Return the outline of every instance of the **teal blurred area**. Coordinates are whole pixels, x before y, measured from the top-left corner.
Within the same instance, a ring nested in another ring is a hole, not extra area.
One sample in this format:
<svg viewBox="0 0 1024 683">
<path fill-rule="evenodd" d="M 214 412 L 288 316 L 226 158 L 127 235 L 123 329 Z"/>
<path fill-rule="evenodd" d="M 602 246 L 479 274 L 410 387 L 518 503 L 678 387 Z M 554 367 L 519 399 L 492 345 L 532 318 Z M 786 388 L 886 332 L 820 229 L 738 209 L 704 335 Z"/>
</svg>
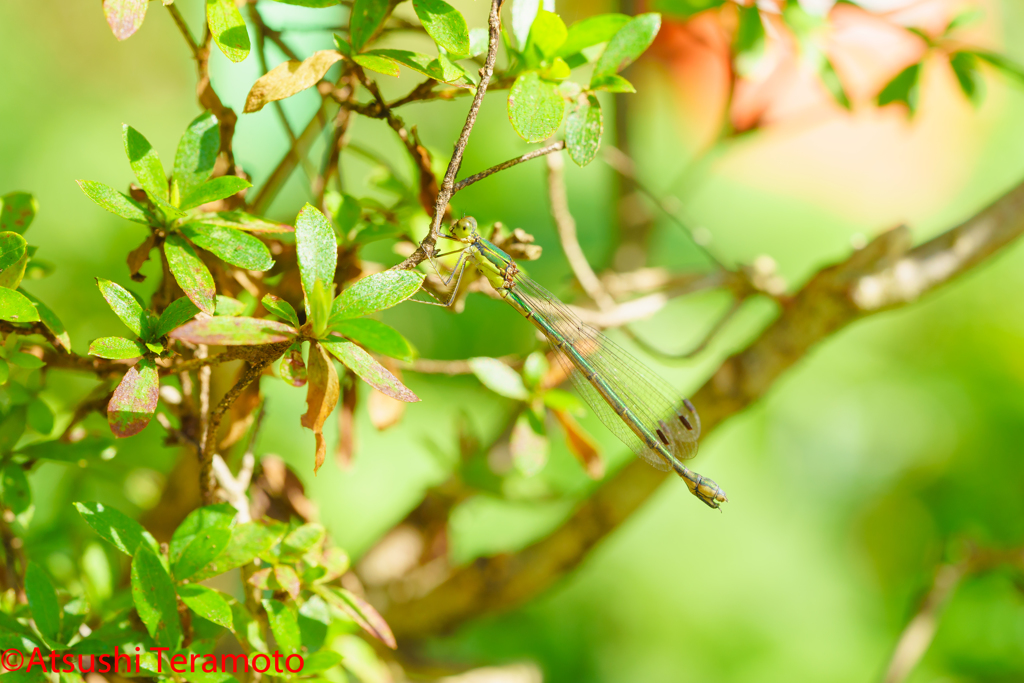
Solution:
<svg viewBox="0 0 1024 683">
<path fill-rule="evenodd" d="M 428 647 L 437 658 L 474 664 L 535 663 L 548 681 L 619 682 L 871 681 L 880 679 L 899 635 L 931 583 L 936 567 L 971 544 L 995 549 L 1024 547 L 1024 247 L 1015 244 L 985 266 L 911 306 L 854 324 L 811 352 L 764 399 L 705 438 L 695 468 L 722 484 L 731 499 L 721 515 L 704 509 L 674 479 L 552 590 L 518 611 L 477 621 Z M 661 65 L 649 61 L 630 72 L 637 88 L 625 126 L 641 179 L 657 193 L 678 199 L 688 222 L 710 234 L 713 251 L 731 265 L 770 255 L 791 288 L 884 229 L 905 222 L 920 242 L 970 216 L 1024 177 L 1024 89 L 987 70 L 985 100 L 977 110 L 957 95 L 942 64 L 929 64 L 921 108 L 914 120 L 862 109 L 842 120 L 804 121 L 744 134 L 706 154 L 676 100 L 676 83 Z M 120 44 L 110 35 L 97 2 L 6 0 L 0 4 L 0 192 L 30 190 L 42 206 L 28 239 L 58 268 L 49 279 L 25 283 L 67 322 L 76 352 L 85 353 L 90 339 L 124 332 L 92 284 L 95 276 L 130 285 L 124 254 L 144 238 L 144 229 L 104 213 L 81 193 L 74 180 L 92 178 L 123 189 L 132 177 L 120 143 L 123 122 L 148 136 L 168 164 L 181 131 L 197 113 L 193 63 L 167 12 L 155 2 L 139 34 Z M 257 452 L 278 454 L 298 473 L 337 543 L 359 556 L 418 503 L 425 490 L 446 480 L 458 458 L 459 424 L 486 445 L 505 432 L 512 403 L 484 390 L 475 378 L 404 374 L 422 402 L 408 406 L 401 425 L 381 433 L 358 411 L 355 464 L 345 471 L 330 462 L 314 477 L 312 433 L 299 427 L 305 393 L 265 377 L 267 416 Z M 89 537 L 68 501 L 96 499 L 138 515 L 153 506 L 180 453 L 162 446 L 162 430 L 154 422 L 141 436 L 120 443 L 117 458 L 91 469 L 45 464 L 31 478 L 37 503 L 28 552 L 48 560 L 53 575 L 72 577 Z M 914 681 L 1024 681 L 1024 591 L 1020 574 L 997 570 L 967 578 L 954 594 Z M 550 463 L 532 482 L 515 482 L 508 500 L 480 494 L 457 509 L 452 521 L 452 555 L 458 562 L 523 547 L 558 525 L 592 486 L 563 444 L 554 442 Z M 408 302 L 382 316 L 411 340 L 424 358 L 450 359 L 527 353 L 542 346 L 531 326 L 499 301 L 472 293 L 460 315 Z M 494 176 L 456 196 L 455 211 L 533 233 L 545 254 L 527 267 L 535 280 L 570 301 L 576 293 L 549 214 L 542 160 Z M 613 266 L 617 241 L 616 176 L 601 162 L 567 169 L 568 192 L 585 253 L 598 271 Z M 693 363 L 663 366 L 620 335 L 613 335 L 687 394 L 699 387 L 726 356 L 748 344 L 778 312 L 774 304 L 755 300 Z M 653 345 L 673 352 L 693 346 L 729 303 L 708 292 L 675 302 L 635 330 Z M 508 124 L 503 92 L 486 99 L 463 162 L 463 176 L 528 150 Z M 271 107 L 239 119 L 235 155 L 259 186 L 288 146 L 275 111 Z M 464 98 L 404 109 L 442 170 L 470 102 Z M 675 270 L 706 266 L 702 255 L 672 222 L 657 216 L 646 263 Z M 1013 0 L 985 2 L 991 46 L 1024 62 L 1024 9 Z M 253 57 L 236 66 L 214 51 L 212 80 L 225 103 L 239 112 L 259 69 Z M 415 171 L 386 123 L 358 119 L 350 138 L 392 160 L 399 179 L 411 184 Z M 46 400 L 65 417 L 94 384 L 79 376 L 55 371 Z M 268 24 L 289 29 L 316 28 L 326 13 L 262 1 Z M 379 192 L 372 165 L 352 154 L 342 163 L 346 191 L 358 197 Z M 269 212 L 289 223 L 310 194 L 301 167 Z M 633 457 L 591 416 L 582 423 L 598 440 L 612 472 Z M 320 103 L 312 90 L 284 104 L 292 128 L 301 131 Z M 332 46 L 330 32 L 293 29 L 287 41 L 300 55 Z M 387 266 L 401 258 L 383 241 L 367 251 L 365 258 Z M 457 2 L 474 27 L 484 25 L 486 2 Z M 407 73 L 382 87 L 390 98 L 406 92 L 419 81 Z M 186 18 L 198 27 L 203 3 L 177 0 Z M 148 297 L 159 274 L 151 262 L 136 292 Z M 560 9 L 569 20 L 596 10 L 579 1 Z M 214 374 L 214 395 L 228 390 L 233 369 Z M 613 102 L 607 99 L 606 141 L 614 142 Z M 285 59 L 271 47 L 270 66 Z"/>
</svg>

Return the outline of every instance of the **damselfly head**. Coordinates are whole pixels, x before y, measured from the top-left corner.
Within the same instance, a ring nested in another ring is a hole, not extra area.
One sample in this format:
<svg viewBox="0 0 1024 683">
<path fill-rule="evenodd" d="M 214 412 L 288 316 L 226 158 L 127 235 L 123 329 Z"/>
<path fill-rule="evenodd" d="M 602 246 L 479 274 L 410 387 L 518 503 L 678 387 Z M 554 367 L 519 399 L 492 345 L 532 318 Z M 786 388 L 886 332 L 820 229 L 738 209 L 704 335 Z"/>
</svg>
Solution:
<svg viewBox="0 0 1024 683">
<path fill-rule="evenodd" d="M 470 242 L 479 237 L 477 229 L 477 220 L 471 216 L 466 216 L 455 222 L 451 227 L 451 237 L 459 241 L 466 242 Z"/>
</svg>

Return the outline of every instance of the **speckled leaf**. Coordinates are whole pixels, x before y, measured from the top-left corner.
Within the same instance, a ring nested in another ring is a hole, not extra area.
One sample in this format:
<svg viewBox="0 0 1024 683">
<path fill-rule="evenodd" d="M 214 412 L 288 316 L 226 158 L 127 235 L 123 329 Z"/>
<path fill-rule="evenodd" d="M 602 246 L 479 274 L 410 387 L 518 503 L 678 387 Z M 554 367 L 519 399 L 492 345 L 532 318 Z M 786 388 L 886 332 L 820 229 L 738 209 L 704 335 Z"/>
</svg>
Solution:
<svg viewBox="0 0 1024 683">
<path fill-rule="evenodd" d="M 308 377 L 307 396 L 307 410 L 301 419 L 301 425 L 314 431 L 316 446 L 314 472 L 315 474 L 326 459 L 326 443 L 322 432 L 324 423 L 337 404 L 339 393 L 339 383 L 337 373 L 331 360 L 323 346 L 318 343 L 312 343 L 310 347 L 307 370 Z"/>
<path fill-rule="evenodd" d="M 373 39 L 383 26 L 393 7 L 397 2 L 393 0 L 355 0 L 350 14 L 350 33 L 352 49 L 357 52 Z"/>
<path fill-rule="evenodd" d="M 29 252 L 33 249 L 26 246 L 26 250 L 12 263 L 0 271 L 0 287 L 5 287 L 11 289 L 17 289 L 24 277 L 29 260 Z M 20 238 L 16 233 L 10 232 L 4 234 L 15 235 Z"/>
<path fill-rule="evenodd" d="M 251 45 L 244 20 L 234 0 L 206 0 L 207 21 L 214 40 L 226 57 L 233 62 L 242 62 L 249 53 Z"/>
<path fill-rule="evenodd" d="M 204 580 L 249 563 L 256 557 L 270 549 L 281 537 L 287 528 L 283 523 L 266 524 L 259 522 L 248 522 L 233 527 L 231 540 L 223 552 L 212 562 L 193 576 L 192 581 L 196 582 Z"/>
<path fill-rule="evenodd" d="M 307 370 L 300 351 L 298 348 L 293 347 L 282 359 L 280 366 L 280 373 L 283 380 L 295 387 L 303 387 L 307 382 Z"/>
<path fill-rule="evenodd" d="M 118 317 L 136 336 L 147 339 L 150 331 L 149 326 L 149 317 L 131 293 L 116 283 L 100 278 L 95 278 L 101 293 L 112 310 Z"/>
<path fill-rule="evenodd" d="M 158 321 L 152 339 L 159 339 L 187 322 L 193 318 L 200 312 L 197 306 L 190 300 L 186 297 L 180 297 L 167 306 Z"/>
<path fill-rule="evenodd" d="M 310 204 L 306 204 L 296 218 L 296 247 L 302 287 L 308 307 L 308 300 L 313 291 L 316 281 L 321 280 L 326 287 L 333 283 L 337 262 L 337 245 L 333 228 L 324 214 Z"/>
<path fill-rule="evenodd" d="M 565 134 L 566 144 L 570 157 L 579 166 L 585 166 L 595 159 L 600 145 L 603 128 L 603 114 L 598 100 L 595 95 L 590 94 L 579 98 L 567 117 Z"/>
<path fill-rule="evenodd" d="M 565 106 L 565 102 L 556 84 L 541 79 L 537 73 L 529 72 L 519 76 L 513 84 L 508 97 L 508 113 L 513 128 L 526 142 L 539 142 L 545 140 L 555 133 L 561 124 Z"/>
<path fill-rule="evenodd" d="M 366 632 L 392 649 L 396 649 L 397 645 L 392 631 L 381 615 L 367 602 L 344 588 L 329 587 L 316 590 L 328 603 L 345 613 Z"/>
<path fill-rule="evenodd" d="M 97 204 L 106 210 L 128 220 L 146 225 L 150 224 L 153 220 L 142 204 L 128 196 L 100 182 L 83 180 L 76 181 L 85 194 Z"/>
<path fill-rule="evenodd" d="M 144 20 L 149 0 L 103 0 L 103 9 L 107 22 L 117 40 L 122 41 L 134 34 L 141 26 Z"/>
<path fill-rule="evenodd" d="M 410 270 L 387 270 L 361 279 L 343 291 L 333 302 L 330 320 L 331 325 L 346 319 L 355 318 L 392 307 L 414 295 L 422 287 L 423 275 Z"/>
<path fill-rule="evenodd" d="M 168 550 L 169 558 L 172 564 L 176 564 L 196 538 L 200 538 L 212 529 L 230 529 L 238 512 L 229 504 L 221 503 L 200 507 L 190 512 L 173 533 Z"/>
<path fill-rule="evenodd" d="M 301 589 L 301 580 L 294 568 L 286 564 L 278 564 L 273 567 L 274 577 L 279 585 L 292 596 L 293 599 L 298 599 Z"/>
<path fill-rule="evenodd" d="M 15 264 L 26 256 L 27 245 L 25 240 L 20 233 L 10 231 L 0 232 L 0 271 L 5 270 Z"/>
<path fill-rule="evenodd" d="M 19 292 L 8 288 L 0 287 L 0 320 L 4 320 L 18 323 L 39 321 L 40 317 L 36 308 L 29 299 Z"/>
<path fill-rule="evenodd" d="M 191 209 L 205 204 L 232 196 L 252 186 L 247 180 L 236 176 L 221 176 L 207 181 L 191 190 L 188 194 L 183 196 L 181 206 L 183 210 Z"/>
<path fill-rule="evenodd" d="M 187 196 L 195 188 L 207 181 L 213 171 L 220 146 L 220 135 L 218 118 L 210 112 L 204 112 L 191 122 L 179 142 L 174 162 L 173 175 L 178 187 L 179 196 Z"/>
<path fill-rule="evenodd" d="M 156 542 L 153 538 L 138 522 L 116 509 L 97 502 L 73 503 L 85 522 L 102 537 L 123 553 L 132 557 L 143 542 L 156 548 Z"/>
<path fill-rule="evenodd" d="M 114 392 L 107 406 L 107 415 L 109 424 L 113 433 L 120 438 L 132 436 L 143 430 L 152 418 L 157 406 L 159 394 L 159 380 L 156 365 L 152 360 L 144 359 L 129 369 Z"/>
<path fill-rule="evenodd" d="M 258 111 L 271 102 L 287 98 L 311 87 L 321 80 L 332 65 L 343 58 L 342 54 L 335 50 L 321 50 L 302 61 L 290 60 L 278 65 L 257 80 L 249 91 L 244 108 L 245 114 Z"/>
<path fill-rule="evenodd" d="M 126 154 L 137 179 L 150 198 L 158 202 L 166 203 L 168 199 L 168 182 L 158 154 L 149 142 L 139 131 L 124 123 L 123 128 L 123 140 Z"/>
<path fill-rule="evenodd" d="M 239 345 L 254 345 L 276 343 L 286 341 L 294 337 L 298 333 L 295 329 L 281 322 L 247 317 L 228 317 L 223 316 L 197 319 L 172 331 L 169 337 L 197 344 L 220 345 L 228 346 Z"/>
<path fill-rule="evenodd" d="M 226 262 L 247 270 L 264 271 L 269 270 L 275 263 L 266 244 L 258 238 L 242 231 L 215 225 L 195 223 L 182 227 L 182 233 L 196 245 L 214 254 Z"/>
<path fill-rule="evenodd" d="M 202 585 L 194 584 L 186 584 L 177 586 L 177 592 L 181 599 L 194 613 L 227 629 L 233 630 L 233 623 L 231 607 L 223 595 L 217 591 Z"/>
<path fill-rule="evenodd" d="M 354 343 L 341 341 L 325 341 L 320 343 L 333 355 L 364 381 L 383 393 L 396 399 L 407 402 L 416 402 L 421 400 L 391 373 L 365 351 Z"/>
<path fill-rule="evenodd" d="M 261 303 L 267 311 L 281 318 L 298 329 L 300 325 L 297 314 L 294 308 L 290 303 L 279 297 L 268 293 L 262 298 Z"/>
<path fill-rule="evenodd" d="M 38 203 L 31 193 L 24 192 L 12 192 L 0 197 L 0 231 L 11 231 L 24 234 L 32 222 L 38 210 Z"/>
<path fill-rule="evenodd" d="M 360 318 L 341 321 L 333 328 L 337 331 L 371 351 L 402 360 L 411 361 L 416 355 L 416 351 L 405 337 L 401 335 L 398 331 L 386 324 L 370 318 Z"/>
<path fill-rule="evenodd" d="M 413 0 L 413 7 L 424 28 L 430 37 L 441 47 L 447 51 L 456 55 L 468 55 L 470 51 L 469 32 L 465 18 L 453 7 L 443 0 Z"/>
<path fill-rule="evenodd" d="M 140 544 L 134 556 L 131 569 L 132 599 L 141 620 L 158 646 L 173 648 L 178 647 L 182 634 L 173 583 L 160 559 L 147 544 Z"/>
<path fill-rule="evenodd" d="M 295 231 L 291 225 L 271 222 L 239 211 L 225 211 L 214 214 L 202 214 L 198 222 L 241 230 L 249 232 L 272 234 L 290 233 Z"/>
<path fill-rule="evenodd" d="M 138 341 L 119 337 L 104 337 L 95 340 L 90 344 L 89 354 L 100 358 L 111 359 L 128 359 L 142 356 L 147 353 L 146 347 Z"/>
<path fill-rule="evenodd" d="M 202 311 L 212 315 L 215 309 L 215 284 L 211 273 L 196 253 L 194 249 L 180 234 L 172 233 L 167 236 L 164 248 L 170 270 L 175 280 L 189 299 Z"/>
<path fill-rule="evenodd" d="M 661 22 L 661 16 L 657 13 L 648 13 L 636 16 L 621 27 L 609 41 L 603 52 L 596 62 L 592 76 L 592 80 L 603 76 L 616 74 L 637 59 L 650 45 L 660 30 Z"/>
<path fill-rule="evenodd" d="M 280 649 L 285 653 L 290 654 L 298 652 L 301 646 L 301 637 L 296 615 L 292 607 L 276 600 L 266 599 L 263 604 L 275 640 Z"/>
<path fill-rule="evenodd" d="M 517 400 L 526 400 L 529 395 L 519 374 L 507 365 L 493 358 L 484 357 L 470 359 L 470 367 L 479 380 L 490 390 L 502 396 Z"/>
<path fill-rule="evenodd" d="M 172 568 L 174 579 L 179 582 L 190 578 L 216 558 L 229 544 L 232 533 L 231 528 L 208 528 L 195 535 L 191 542 L 187 545 L 182 553 L 175 561 Z"/>
</svg>

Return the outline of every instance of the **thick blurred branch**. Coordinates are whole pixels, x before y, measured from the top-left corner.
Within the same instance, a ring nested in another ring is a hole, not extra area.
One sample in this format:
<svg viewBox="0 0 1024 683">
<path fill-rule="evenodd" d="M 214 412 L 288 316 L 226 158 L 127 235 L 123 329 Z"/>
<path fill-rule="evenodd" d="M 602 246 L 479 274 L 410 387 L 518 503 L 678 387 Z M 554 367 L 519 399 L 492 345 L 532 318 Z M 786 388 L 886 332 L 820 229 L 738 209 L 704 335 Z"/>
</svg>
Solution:
<svg viewBox="0 0 1024 683">
<path fill-rule="evenodd" d="M 727 359 L 692 399 L 700 411 L 705 433 L 765 395 L 774 382 L 816 345 L 849 324 L 878 311 L 904 305 L 991 257 L 1024 232 L 1024 183 L 964 223 L 913 249 L 906 226 L 887 231 L 843 262 L 820 270 L 793 296 L 783 300 L 781 314 L 749 347 Z M 478 559 L 473 564 L 453 570 L 447 579 L 427 593 L 405 602 L 390 604 L 384 615 L 401 643 L 450 630 L 470 618 L 520 605 L 540 593 L 581 562 L 591 548 L 630 516 L 665 481 L 666 475 L 637 460 L 619 471 L 581 505 L 567 521 L 548 536 L 518 552 Z"/>
</svg>

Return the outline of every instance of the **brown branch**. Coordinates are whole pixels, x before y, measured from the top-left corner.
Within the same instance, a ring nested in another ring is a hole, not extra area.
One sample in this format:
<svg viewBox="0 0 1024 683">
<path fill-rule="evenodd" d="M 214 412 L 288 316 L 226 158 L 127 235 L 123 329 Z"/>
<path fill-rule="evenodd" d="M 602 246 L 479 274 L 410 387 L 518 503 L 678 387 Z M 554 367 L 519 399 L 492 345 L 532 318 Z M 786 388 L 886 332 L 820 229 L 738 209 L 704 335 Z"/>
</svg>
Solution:
<svg viewBox="0 0 1024 683">
<path fill-rule="evenodd" d="M 551 205 L 551 214 L 554 219 L 563 251 L 576 279 L 587 294 L 601 310 L 608 310 L 615 306 L 615 302 L 608 293 L 589 264 L 578 241 L 577 226 L 569 208 L 567 192 L 564 180 L 564 159 L 560 154 L 547 156 L 548 182 L 548 192 Z"/>
<path fill-rule="evenodd" d="M 434 246 L 439 234 L 439 229 L 454 190 L 454 181 L 461 165 L 463 155 L 494 69 L 500 37 L 501 16 L 500 11 L 503 0 L 492 0 L 488 22 L 489 38 L 488 52 L 484 65 L 479 71 L 480 81 L 460 136 L 457 141 L 434 206 L 434 213 L 430 231 L 417 247 L 416 251 L 395 268 L 400 269 L 411 269 L 433 254 Z"/>
<path fill-rule="evenodd" d="M 906 304 L 979 264 L 1024 233 L 1024 187 L 1023 183 L 963 224 L 911 250 L 909 229 L 902 227 L 884 233 L 843 262 L 820 271 L 784 304 L 780 317 L 744 350 L 727 360 L 692 398 L 700 411 L 705 434 L 764 395 L 787 370 L 802 359 L 812 347 L 853 322 L 885 308 Z M 510 608 L 531 599 L 576 566 L 601 539 L 627 520 L 667 478 L 638 459 L 619 471 L 591 496 L 553 533 L 518 552 L 483 558 L 457 570 L 434 590 L 405 602 L 391 604 L 384 615 L 400 642 L 418 639 L 452 629 L 464 621 L 486 613 Z"/>
<path fill-rule="evenodd" d="M 536 149 L 518 157 L 513 158 L 471 176 L 456 183 L 453 189 L 453 195 L 466 187 L 475 183 L 493 174 L 532 159 L 542 156 L 551 154 L 565 148 L 565 141 L 559 141 L 545 147 Z"/>
<path fill-rule="evenodd" d="M 186 41 L 193 54 L 193 58 L 198 62 L 201 58 L 201 48 L 193 37 L 186 23 L 177 6 L 173 3 L 166 5 L 166 6 L 173 19 Z"/>
</svg>

